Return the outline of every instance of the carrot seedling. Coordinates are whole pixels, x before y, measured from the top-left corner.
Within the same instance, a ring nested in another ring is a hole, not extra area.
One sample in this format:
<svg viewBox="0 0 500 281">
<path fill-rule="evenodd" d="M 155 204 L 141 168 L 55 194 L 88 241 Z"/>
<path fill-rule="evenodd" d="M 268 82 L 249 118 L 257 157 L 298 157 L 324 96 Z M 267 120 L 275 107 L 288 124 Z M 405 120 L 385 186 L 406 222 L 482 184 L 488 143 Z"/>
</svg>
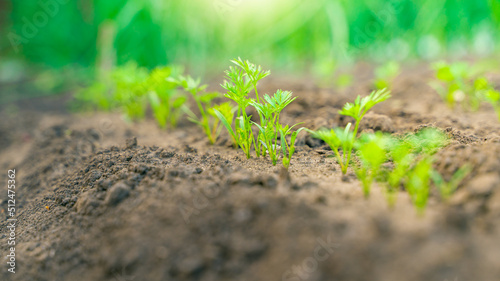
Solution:
<svg viewBox="0 0 500 281">
<path fill-rule="evenodd" d="M 232 106 L 230 102 L 225 102 L 214 106 L 208 109 L 208 114 L 210 114 L 214 119 L 213 127 L 212 131 L 216 133 L 215 138 L 219 137 L 222 126 L 227 126 L 220 120 L 225 120 L 223 121 L 228 122 L 228 128 L 232 128 L 233 118 L 234 120 L 234 114 L 236 110 L 236 107 Z M 238 144 L 234 136 L 232 134 L 231 137 L 234 147 L 237 148 Z M 216 113 L 216 112 L 221 115 L 220 119 Z M 217 129 L 214 128 L 217 127 Z"/>
<path fill-rule="evenodd" d="M 149 103 L 151 107 L 154 116 L 159 126 L 162 128 L 169 126 L 175 128 L 179 119 L 187 108 L 185 104 L 187 100 L 186 96 L 178 93 L 175 89 L 178 85 L 176 83 L 170 80 L 172 75 L 175 75 L 177 70 L 171 67 L 162 67 L 152 70 L 147 79 L 144 87 L 148 94 Z"/>
<path fill-rule="evenodd" d="M 114 91 L 113 98 L 125 112 L 127 119 L 131 120 L 144 119 L 147 101 L 145 96 L 146 92 L 144 87 L 148 76 L 148 73 L 146 69 L 137 67 L 137 65 L 132 63 L 127 64 L 127 65 L 117 69 L 111 74 L 111 78 L 114 84 L 113 92 Z"/>
<path fill-rule="evenodd" d="M 324 141 L 332 150 L 341 168 L 342 173 L 346 175 L 349 164 L 349 160 L 347 156 L 349 147 L 353 147 L 354 138 L 352 137 L 354 136 L 350 131 L 351 123 L 348 123 L 344 130 L 337 128 L 329 130 L 325 129 L 321 129 L 317 131 L 308 130 L 313 138 L 316 138 Z M 342 157 L 340 154 L 339 149 L 342 148 Z"/>
<path fill-rule="evenodd" d="M 390 149 L 390 154 L 395 166 L 388 176 L 388 200 L 391 205 L 394 198 L 390 195 L 394 195 L 401 184 L 408 190 L 414 204 L 419 211 L 424 211 L 429 193 L 430 180 L 432 173 L 432 169 L 433 155 L 448 143 L 448 137 L 440 131 L 434 128 L 425 128 L 416 133 L 408 135 L 402 139 L 395 142 Z"/>
<path fill-rule="evenodd" d="M 363 98 L 358 96 L 354 103 L 346 103 L 343 108 L 343 109 L 338 112 L 342 115 L 353 117 L 355 121 L 354 130 L 350 133 L 351 123 L 350 123 L 343 129 L 335 129 L 329 130 L 321 129 L 317 131 L 312 131 L 308 130 L 312 135 L 312 137 L 320 139 L 327 143 L 334 152 L 335 156 L 340 164 L 342 173 L 346 175 L 351 159 L 352 151 L 354 147 L 354 143 L 356 139 L 361 120 L 370 109 L 377 104 L 390 98 L 390 91 L 383 89 L 384 90 L 373 91 L 370 95 Z M 340 156 L 339 148 L 342 148 L 342 156 Z"/>
<path fill-rule="evenodd" d="M 221 129 L 219 120 L 213 113 L 213 100 L 221 95 L 216 92 L 206 92 L 207 85 L 205 84 L 201 85 L 201 79 L 194 79 L 190 76 L 181 76 L 177 79 L 169 79 L 183 88 L 186 92 L 190 93 L 197 106 L 200 117 L 188 108 L 185 109 L 186 112 L 190 121 L 200 126 L 211 144 L 215 143 L 220 133 L 220 129 Z"/>
<path fill-rule="evenodd" d="M 279 129 L 280 135 L 281 145 L 283 156 L 282 162 L 283 166 L 287 169 L 289 168 L 292 157 L 295 152 L 295 142 L 298 135 L 301 131 L 307 129 L 303 127 L 293 132 L 291 131 L 292 129 L 295 125 L 291 127 L 287 126 L 283 127 L 280 125 Z M 287 135 L 291 135 L 290 140 L 289 144 L 286 139 Z"/>
<path fill-rule="evenodd" d="M 411 153 L 417 154 L 421 154 L 432 155 L 448 144 L 449 140 L 447 136 L 439 130 L 435 128 L 429 127 L 421 130 L 414 134 L 407 135 L 404 141 L 409 144 L 409 148 L 411 149 Z"/>
<path fill-rule="evenodd" d="M 261 154 L 262 149 L 260 142 L 255 140 L 252 129 L 251 116 L 247 115 L 246 110 L 253 100 L 247 96 L 253 88 L 256 92 L 256 96 L 258 100 L 257 86 L 258 82 L 270 74 L 270 71 L 262 71 L 261 66 L 256 66 L 248 61 L 244 61 L 239 58 L 232 61 L 237 67 L 230 66 L 229 70 L 225 71 L 226 77 L 226 81 L 221 85 L 227 92 L 223 95 L 237 103 L 237 115 L 233 130 L 232 120 L 227 120 L 224 115 L 215 108 L 214 113 L 221 121 L 224 126 L 232 137 L 236 141 L 238 145 L 244 152 L 247 158 L 250 158 L 250 151 L 253 144 L 258 158 Z M 256 138 L 261 140 L 261 137 Z"/>
<path fill-rule="evenodd" d="M 263 103 L 253 101 L 249 104 L 257 110 L 261 121 L 261 125 L 255 122 L 251 122 L 259 128 L 259 133 L 258 140 L 265 149 L 265 153 L 268 154 L 273 164 L 276 165 L 280 155 L 281 151 L 278 139 L 282 135 L 286 136 L 296 124 L 290 128 L 287 126 L 283 127 L 280 122 L 280 115 L 282 110 L 297 98 L 292 98 L 292 92 L 286 91 L 278 90 L 272 97 L 266 94 L 263 98 Z"/>
<path fill-rule="evenodd" d="M 432 168 L 432 159 L 429 157 L 424 157 L 419 161 L 417 162 L 413 168 L 408 171 L 408 179 L 407 183 L 406 188 L 414 204 L 418 211 L 422 214 L 426 207 L 430 191 L 430 180 Z"/>
<path fill-rule="evenodd" d="M 390 144 L 388 145 L 389 157 L 391 158 L 394 165 L 393 169 L 389 171 L 387 175 L 386 192 L 386 196 L 389 206 L 393 207 L 397 198 L 397 193 L 400 187 L 400 185 L 405 183 L 405 178 L 416 156 L 413 152 L 413 146 L 408 142 L 404 140 L 400 140 L 392 137 Z"/>
<path fill-rule="evenodd" d="M 487 80 L 479 75 L 484 71 L 484 70 L 479 67 L 475 67 L 463 62 L 448 64 L 444 62 L 439 62 L 433 65 L 435 71 L 435 76 L 440 82 L 434 81 L 429 84 L 442 98 L 450 108 L 454 108 L 457 104 L 461 104 L 462 108 L 466 110 L 477 111 L 481 102 L 481 94 L 487 87 Z"/>
<path fill-rule="evenodd" d="M 484 93 L 484 97 L 486 101 L 492 105 L 498 116 L 499 121 L 500 119 L 500 92 L 493 89 L 489 89 Z"/>
<path fill-rule="evenodd" d="M 388 138 L 381 133 L 371 134 L 362 135 L 358 141 L 355 144 L 357 151 L 358 158 L 360 159 L 360 164 L 355 169 L 357 177 L 361 180 L 363 187 L 363 191 L 365 198 L 369 197 L 371 186 L 376 177 L 380 172 L 382 164 L 386 162 L 387 158 L 387 153 L 386 148 Z"/>
<path fill-rule="evenodd" d="M 245 61 L 240 58 L 231 61 L 245 71 L 246 74 L 255 92 L 257 102 L 260 102 L 258 93 L 257 89 L 257 85 L 260 80 L 270 75 L 272 73 L 268 70 L 264 72 L 259 64 L 259 67 L 245 59 Z"/>
<path fill-rule="evenodd" d="M 355 122 L 352 140 L 343 152 L 348 155 L 345 163 L 349 164 L 353 147 L 353 142 L 357 135 L 360 123 L 362 119 L 371 108 L 377 104 L 386 100 L 391 97 L 390 92 L 386 89 L 381 90 L 373 91 L 370 95 L 362 98 L 359 95 L 356 99 L 354 103 L 346 103 L 343 108 L 343 109 L 339 111 L 339 114 L 347 116 L 354 118 Z"/>
<path fill-rule="evenodd" d="M 75 98 L 75 108 L 82 110 L 88 110 L 97 109 L 105 111 L 109 111 L 116 107 L 116 102 L 111 94 L 110 85 L 101 81 L 97 81 L 85 88 L 81 89 L 76 93 Z"/>
</svg>

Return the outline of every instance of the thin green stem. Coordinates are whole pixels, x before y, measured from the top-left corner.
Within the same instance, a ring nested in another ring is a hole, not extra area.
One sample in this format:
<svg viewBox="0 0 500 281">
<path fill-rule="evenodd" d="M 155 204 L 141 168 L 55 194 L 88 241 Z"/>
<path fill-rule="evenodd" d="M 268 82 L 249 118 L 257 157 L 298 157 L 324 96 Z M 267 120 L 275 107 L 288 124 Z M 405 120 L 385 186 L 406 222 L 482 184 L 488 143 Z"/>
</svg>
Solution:
<svg viewBox="0 0 500 281">
<path fill-rule="evenodd" d="M 343 164 L 342 159 L 338 150 L 338 149 L 333 146 L 330 146 L 334 152 L 341 167 L 341 170 L 343 174 L 345 174 L 347 169 L 345 169 Z"/>
<path fill-rule="evenodd" d="M 362 119 L 365 113 L 363 113 L 356 121 L 353 133 L 353 139 L 349 143 L 347 160 L 345 164 L 346 168 L 349 165 L 351 157 L 354 141 L 355 141 L 359 127 L 361 119 Z"/>
<path fill-rule="evenodd" d="M 259 98 L 258 92 L 257 89 L 257 82 L 255 82 L 253 83 L 254 89 L 256 96 L 257 103 L 260 103 Z"/>
<path fill-rule="evenodd" d="M 200 111 L 200 113 L 202 116 L 203 117 L 207 116 L 206 115 L 202 105 L 200 101 L 197 99 L 195 94 L 193 94 L 193 98 L 194 98 Z"/>
</svg>

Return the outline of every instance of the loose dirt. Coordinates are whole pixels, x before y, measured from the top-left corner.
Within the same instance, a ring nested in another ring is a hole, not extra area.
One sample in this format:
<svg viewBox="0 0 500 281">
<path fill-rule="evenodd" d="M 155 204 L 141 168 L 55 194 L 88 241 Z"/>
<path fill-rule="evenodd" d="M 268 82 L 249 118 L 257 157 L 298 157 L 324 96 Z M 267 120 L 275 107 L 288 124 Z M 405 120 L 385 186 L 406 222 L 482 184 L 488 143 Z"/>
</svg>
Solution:
<svg viewBox="0 0 500 281">
<path fill-rule="evenodd" d="M 0 115 L 0 186 L 2 218 L 0 240 L 3 249 L 7 248 L 7 169 L 17 170 L 16 206 L 18 210 L 16 256 L 17 263 L 16 274 L 7 273 L 5 257 L 0 275 L 2 280 L 323 280 L 423 280 L 427 281 L 500 280 L 500 122 L 491 108 L 485 106 L 475 113 L 449 110 L 426 83 L 430 77 L 427 71 L 409 69 L 394 85 L 393 98 L 377 106 L 363 121 L 361 130 L 401 134 L 429 126 L 440 128 L 450 136 L 452 143 L 437 153 L 435 167 L 448 178 L 465 163 L 471 163 L 473 170 L 447 204 L 441 201 L 436 193 L 432 195 L 424 216 L 417 215 L 406 192 L 401 189 L 394 209 L 388 209 L 382 189 L 374 187 L 370 199 L 364 199 L 359 182 L 351 171 L 344 178 L 330 151 L 324 143 L 304 135 L 299 137 L 296 155 L 288 172 L 262 158 L 246 159 L 241 151 L 233 149 L 226 135 L 211 147 L 198 127 L 183 120 L 178 129 L 167 131 L 158 129 L 152 120 L 129 124 L 116 113 L 72 114 L 49 111 L 26 111 L 20 103 L 18 113 L 3 109 Z M 341 126 L 353 121 L 337 113 L 344 103 L 370 91 L 369 83 L 363 80 L 357 85 L 343 91 L 320 88 L 308 81 L 283 78 L 271 79 L 262 86 L 263 92 L 270 92 L 279 88 L 291 90 L 299 97 L 283 114 L 283 122 L 302 122 L 309 128 Z"/>
</svg>

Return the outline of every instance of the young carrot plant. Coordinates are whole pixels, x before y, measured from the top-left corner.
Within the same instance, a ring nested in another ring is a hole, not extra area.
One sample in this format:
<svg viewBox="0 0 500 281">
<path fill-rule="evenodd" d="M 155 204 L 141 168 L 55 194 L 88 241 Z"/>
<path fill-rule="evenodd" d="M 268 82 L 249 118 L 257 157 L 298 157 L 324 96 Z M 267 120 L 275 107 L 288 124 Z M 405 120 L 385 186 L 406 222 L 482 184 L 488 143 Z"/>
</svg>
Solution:
<svg viewBox="0 0 500 281">
<path fill-rule="evenodd" d="M 108 75 L 104 75 L 90 87 L 78 94 L 77 100 L 84 103 L 90 104 L 104 110 L 110 110 L 116 108 L 121 108 L 128 120 L 136 120 L 141 119 L 145 116 L 146 110 L 149 105 L 159 126 L 163 128 L 167 126 L 175 127 L 179 118 L 180 118 L 187 107 L 185 104 L 187 100 L 186 96 L 175 91 L 176 84 L 170 81 L 169 78 L 176 75 L 181 69 L 175 66 L 159 67 L 149 72 L 133 63 L 129 63 L 114 70 Z"/>
<path fill-rule="evenodd" d="M 432 155 L 448 144 L 449 138 L 442 132 L 436 128 L 428 127 L 429 128 L 424 128 L 413 134 L 409 134 L 405 137 L 404 141 L 409 145 L 410 152 L 414 154 L 421 154 Z"/>
<path fill-rule="evenodd" d="M 215 108 L 213 113 L 218 117 L 233 139 L 244 152 L 247 158 L 250 158 L 250 152 L 253 144 L 258 158 L 261 154 L 261 151 L 265 149 L 261 147 L 261 142 L 257 141 L 263 137 L 259 135 L 256 142 L 252 129 L 251 116 L 247 115 L 246 110 L 253 100 L 248 97 L 248 95 L 252 89 L 257 90 L 257 85 L 259 81 L 269 75 L 271 71 L 262 71 L 261 66 L 256 66 L 248 61 L 244 61 L 239 58 L 232 61 L 238 67 L 231 67 L 225 72 L 226 76 L 226 81 L 221 85 L 227 92 L 223 95 L 237 103 L 237 117 L 233 128 L 233 124 L 232 120 L 227 120 L 225 116 Z M 258 93 L 256 92 L 256 97 L 258 100 Z"/>
<path fill-rule="evenodd" d="M 356 141 L 355 145 L 360 163 L 355 169 L 356 174 L 362 183 L 364 196 L 368 199 L 370 192 L 371 186 L 376 177 L 380 172 L 382 164 L 387 161 L 387 153 L 386 149 L 388 138 L 379 132 L 379 133 L 362 135 L 358 141 Z"/>
<path fill-rule="evenodd" d="M 418 211 L 422 214 L 426 207 L 430 191 L 430 180 L 432 168 L 432 158 L 424 156 L 421 160 L 417 162 L 413 168 L 408 171 L 408 180 L 406 186 L 406 188 L 414 204 Z"/>
<path fill-rule="evenodd" d="M 363 98 L 358 96 L 354 103 L 346 103 L 343 108 L 343 109 L 338 112 L 342 115 L 353 117 L 355 121 L 353 132 L 349 132 L 352 125 L 350 122 L 344 129 L 335 129 L 329 130 L 321 129 L 315 132 L 308 130 L 312 135 L 312 137 L 320 139 L 327 143 L 334 152 L 335 155 L 341 167 L 342 174 L 346 174 L 351 160 L 352 151 L 354 147 L 354 143 L 356 139 L 360 123 L 363 118 L 370 109 L 377 104 L 390 98 L 390 91 L 383 89 L 384 90 L 373 91 L 370 95 Z M 342 148 L 342 156 L 340 156 L 339 148 Z"/>
<path fill-rule="evenodd" d="M 208 113 L 214 118 L 213 123 L 213 128 L 218 127 L 218 130 L 212 129 L 213 132 L 216 132 L 216 139 L 220 135 L 220 131 L 225 124 L 220 120 L 224 120 L 225 122 L 229 122 L 229 127 L 232 127 L 235 112 L 237 108 L 233 106 L 230 102 L 223 102 L 212 107 L 208 109 Z M 230 134 L 234 147 L 237 148 L 238 144 L 234 135 Z M 223 117 L 219 118 L 218 114 L 219 114 Z"/>
<path fill-rule="evenodd" d="M 289 128 L 287 126 L 283 127 L 280 122 L 280 115 L 282 110 L 297 98 L 292 98 L 292 92 L 286 91 L 278 90 L 272 97 L 266 94 L 263 98 L 263 103 L 253 101 L 249 104 L 254 107 L 258 113 L 262 124 L 251 122 L 259 128 L 259 135 L 258 140 L 266 150 L 266 152 L 269 156 L 273 164 L 276 165 L 281 153 L 282 149 L 280 149 L 280 142 L 278 142 L 278 137 L 282 141 L 284 140 L 280 137 L 285 137 L 292 132 L 291 130 L 295 125 Z M 288 163 L 291 155 L 288 155 Z M 289 145 L 294 147 L 294 144 Z"/>
<path fill-rule="evenodd" d="M 287 124 L 284 128 L 281 124 L 279 127 L 281 146 L 283 155 L 282 164 L 288 171 L 292 157 L 295 152 L 295 142 L 298 135 L 301 131 L 307 129 L 303 127 L 302 127 L 293 132 L 291 131 L 294 126 L 290 127 Z M 289 141 L 288 143 L 286 139 L 288 135 L 292 135 L 290 137 L 290 143 Z"/>
<path fill-rule="evenodd" d="M 200 126 L 211 144 L 215 143 L 220 133 L 220 123 L 218 118 L 214 116 L 213 109 L 213 100 L 221 95 L 216 92 L 206 92 L 207 84 L 201 85 L 200 79 L 194 79 L 190 76 L 181 76 L 177 79 L 169 79 L 183 88 L 186 92 L 190 93 L 196 104 L 199 111 L 199 116 L 186 107 L 186 112 L 190 121 Z M 232 116 L 225 116 L 227 117 L 232 119 Z"/>
<path fill-rule="evenodd" d="M 386 88 L 381 90 L 373 91 L 370 95 L 362 98 L 359 95 L 356 99 L 354 103 L 346 103 L 343 108 L 343 109 L 339 111 L 339 114 L 352 117 L 355 121 L 354 129 L 352 133 L 353 136 L 347 146 L 343 153 L 347 155 L 345 163 L 346 163 L 346 167 L 344 173 L 347 171 L 347 167 L 350 162 L 353 147 L 353 143 L 354 139 L 356 139 L 360 123 L 363 118 L 370 109 L 377 104 L 386 100 L 391 97 L 390 92 Z"/>
<path fill-rule="evenodd" d="M 332 150 L 341 168 L 342 173 L 346 175 L 349 164 L 349 160 L 347 156 L 347 152 L 349 149 L 349 147 L 353 147 L 354 139 L 353 135 L 350 130 L 352 124 L 348 123 L 344 129 L 337 128 L 329 130 L 325 129 L 322 129 L 315 131 L 308 130 L 313 138 L 316 138 L 324 141 Z M 342 157 L 339 151 L 340 147 L 342 150 Z"/>
<path fill-rule="evenodd" d="M 179 94 L 176 90 L 177 84 L 170 80 L 172 75 L 176 75 L 178 69 L 170 67 L 163 67 L 152 70 L 147 79 L 144 87 L 148 94 L 148 99 L 154 116 L 158 124 L 162 128 L 169 127 L 174 128 L 176 127 L 179 119 L 187 109 L 186 103 L 187 99 L 185 95 Z"/>
<path fill-rule="evenodd" d="M 231 61 L 232 62 L 238 66 L 243 70 L 245 71 L 246 75 L 248 78 L 250 83 L 253 87 L 256 97 L 256 101 L 260 103 L 257 87 L 258 82 L 262 79 L 270 75 L 271 74 L 270 70 L 264 71 L 260 65 L 258 66 L 246 60 L 245 61 L 238 57 L 239 58 Z"/>
<path fill-rule="evenodd" d="M 493 89 L 489 89 L 484 93 L 484 97 L 486 101 L 492 105 L 498 116 L 499 121 L 500 119 L 500 92 Z"/>
<path fill-rule="evenodd" d="M 432 66 L 435 70 L 435 76 L 441 82 L 431 82 L 430 84 L 447 104 L 451 108 L 455 108 L 456 104 L 460 104 L 464 110 L 478 111 L 481 101 L 481 93 L 489 87 L 486 79 L 479 75 L 484 71 L 480 68 L 471 66 L 467 63 L 461 62 L 450 64 L 443 62 L 438 62 Z"/>
<path fill-rule="evenodd" d="M 412 153 L 412 146 L 408 141 L 392 138 L 389 146 L 389 156 L 392 160 L 394 166 L 393 169 L 389 171 L 387 175 L 386 190 L 386 196 L 389 206 L 393 207 L 397 198 L 397 193 L 400 187 L 400 185 L 405 183 L 404 179 L 413 162 L 415 158 L 415 154 Z"/>
<path fill-rule="evenodd" d="M 109 84 L 102 81 L 96 81 L 91 85 L 78 91 L 75 96 L 76 107 L 84 110 L 97 109 L 105 111 L 109 111 L 117 106 L 116 102 L 113 98 Z"/>
<path fill-rule="evenodd" d="M 389 147 L 389 154 L 394 164 L 394 168 L 387 174 L 387 198 L 389 206 L 393 206 L 395 202 L 397 191 L 402 186 L 406 187 L 417 209 L 422 210 L 425 208 L 429 191 L 430 180 L 432 169 L 432 155 L 448 143 L 448 139 L 443 133 L 436 129 L 432 128 L 426 128 L 414 134 L 410 134 L 401 139 L 394 139 Z"/>
<path fill-rule="evenodd" d="M 147 104 L 146 96 L 146 92 L 144 88 L 148 75 L 147 69 L 139 68 L 136 64 L 130 63 L 123 67 L 117 69 L 110 75 L 113 82 L 113 89 L 114 93 L 113 98 L 123 110 L 127 119 L 132 120 L 136 120 L 144 118 Z"/>
</svg>

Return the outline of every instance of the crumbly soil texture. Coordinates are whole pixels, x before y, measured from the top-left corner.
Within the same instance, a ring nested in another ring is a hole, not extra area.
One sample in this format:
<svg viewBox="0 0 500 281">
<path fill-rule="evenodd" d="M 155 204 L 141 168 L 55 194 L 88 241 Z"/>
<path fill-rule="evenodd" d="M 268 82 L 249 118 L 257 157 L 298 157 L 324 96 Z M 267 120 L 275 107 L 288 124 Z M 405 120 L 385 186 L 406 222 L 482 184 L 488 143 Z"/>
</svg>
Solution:
<svg viewBox="0 0 500 281">
<path fill-rule="evenodd" d="M 98 113 L 74 114 L 54 110 L 60 99 L 45 99 L 4 106 L 0 114 L 0 213 L 1 280 L 114 280 L 118 281 L 167 280 L 255 280 L 380 281 L 403 280 L 441 281 L 500 280 L 500 123 L 491 107 L 484 106 L 477 112 L 448 109 L 427 83 L 432 74 L 419 68 L 408 70 L 395 81 L 392 99 L 376 106 L 361 124 L 362 131 L 381 131 L 397 135 L 417 131 L 424 127 L 439 127 L 452 141 L 436 155 L 435 167 L 447 179 L 465 163 L 474 168 L 448 202 L 442 202 L 436 191 L 432 192 L 424 215 L 417 214 L 406 191 L 400 189 L 395 207 L 389 209 L 382 187 L 375 185 L 369 198 L 365 200 L 359 182 L 351 170 L 344 177 L 331 151 L 325 144 L 304 134 L 299 135 L 296 153 L 288 172 L 262 158 L 246 159 L 242 151 L 232 148 L 230 139 L 224 132 L 215 145 L 210 145 L 199 128 L 183 119 L 176 130 L 160 130 L 151 119 L 134 123 L 126 122 L 119 113 Z M 358 84 L 344 90 L 333 90 L 303 79 L 269 78 L 262 86 L 261 92 L 272 92 L 279 88 L 290 90 L 299 98 L 284 111 L 282 121 L 288 123 L 304 122 L 303 126 L 311 128 L 343 126 L 352 120 L 337 114 L 344 103 L 370 91 L 369 75 L 359 69 Z M 15 207 L 15 273 L 9 272 L 10 237 L 8 209 L 7 176 L 10 169 L 16 170 Z"/>
</svg>

